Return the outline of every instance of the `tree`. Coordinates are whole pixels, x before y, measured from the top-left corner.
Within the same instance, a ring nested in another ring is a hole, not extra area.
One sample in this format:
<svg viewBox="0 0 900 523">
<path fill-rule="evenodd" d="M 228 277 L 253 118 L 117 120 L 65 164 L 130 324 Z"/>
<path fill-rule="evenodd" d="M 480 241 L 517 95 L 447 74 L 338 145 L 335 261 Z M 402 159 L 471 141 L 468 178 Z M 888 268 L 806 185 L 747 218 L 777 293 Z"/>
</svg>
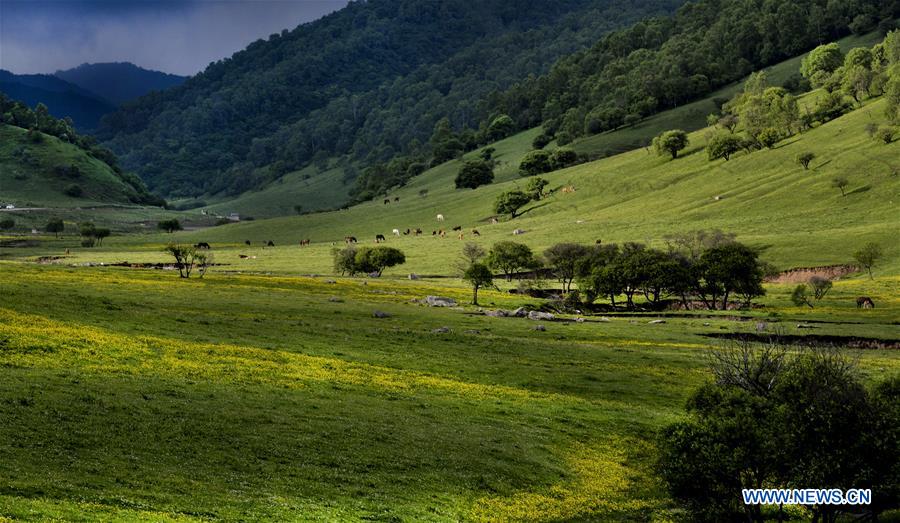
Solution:
<svg viewBox="0 0 900 523">
<path fill-rule="evenodd" d="M 6 219 L 0 220 L 0 229 L 4 230 L 8 230 L 13 228 L 15 226 L 15 222 L 14 220 L 9 218 L 4 218 Z M 53 231 L 49 231 L 47 232 L 51 232 Z"/>
<path fill-rule="evenodd" d="M 507 137 L 515 131 L 515 123 L 509 115 L 502 114 L 492 120 L 487 130 L 487 138 L 491 141 L 497 141 Z"/>
<path fill-rule="evenodd" d="M 474 263 L 466 269 L 463 279 L 469 283 L 473 289 L 473 300 L 472 304 L 477 306 L 478 292 L 479 289 L 486 286 L 492 285 L 493 281 L 493 275 L 489 267 L 481 263 Z"/>
<path fill-rule="evenodd" d="M 553 139 L 553 137 L 545 133 L 541 133 L 534 138 L 532 142 L 532 147 L 535 149 L 542 149 L 548 145 Z"/>
<path fill-rule="evenodd" d="M 769 127 L 764 129 L 757 135 L 757 139 L 761 145 L 770 149 L 773 149 L 776 144 L 781 140 L 781 133 L 776 129 Z"/>
<path fill-rule="evenodd" d="M 56 238 L 59 238 L 59 233 L 64 232 L 65 226 L 63 220 L 59 219 L 51 219 L 45 227 L 46 232 L 50 233 L 54 233 Z"/>
<path fill-rule="evenodd" d="M 463 258 L 467 263 L 467 265 L 472 265 L 479 262 L 486 254 L 484 248 L 477 244 L 472 242 L 467 242 L 462 249 L 462 254 Z"/>
<path fill-rule="evenodd" d="M 802 166 L 804 170 L 808 170 L 810 163 L 815 159 L 816 155 L 814 153 L 806 151 L 808 152 L 799 153 L 796 157 L 796 162 Z"/>
<path fill-rule="evenodd" d="M 883 252 L 881 246 L 873 242 L 869 242 L 853 254 L 854 258 L 860 266 L 866 270 L 871 279 L 873 279 L 872 269 L 883 256 Z"/>
<path fill-rule="evenodd" d="M 796 306 L 806 305 L 813 309 L 813 300 L 818 301 L 824 297 L 832 287 L 832 282 L 825 278 L 814 276 L 805 284 L 800 284 L 796 286 L 791 296 L 791 300 Z M 809 294 L 812 290 L 812 295 Z"/>
<path fill-rule="evenodd" d="M 573 149 L 562 147 L 552 152 L 551 159 L 551 166 L 552 170 L 558 170 L 574 164 L 579 160 L 577 154 Z"/>
<path fill-rule="evenodd" d="M 169 219 L 160 221 L 157 225 L 157 228 L 164 231 L 168 233 L 172 233 L 183 229 L 183 228 L 178 219 Z"/>
<path fill-rule="evenodd" d="M 662 133 L 654 138 L 652 144 L 659 155 L 671 154 L 672 159 L 677 158 L 679 152 L 684 149 L 689 145 L 689 139 L 686 132 L 682 130 L 670 130 Z"/>
<path fill-rule="evenodd" d="M 465 162 L 461 168 L 455 180 L 456 188 L 469 188 L 474 189 L 482 185 L 486 185 L 492 183 L 494 176 L 493 167 L 491 163 L 483 160 L 471 160 Z"/>
<path fill-rule="evenodd" d="M 510 241 L 502 241 L 495 244 L 491 249 L 486 260 L 486 264 L 491 268 L 502 272 L 506 277 L 507 281 L 512 280 L 512 274 L 522 269 L 536 266 L 536 261 L 530 248 L 526 245 Z"/>
<path fill-rule="evenodd" d="M 96 228 L 93 232 L 93 236 L 96 240 L 98 245 L 102 245 L 102 240 L 111 235 L 110 229 L 106 228 Z"/>
<path fill-rule="evenodd" d="M 849 185 L 849 181 L 846 177 L 842 176 L 837 177 L 833 178 L 831 183 L 832 187 L 837 188 L 841 191 L 842 196 L 845 196 L 845 188 Z"/>
<path fill-rule="evenodd" d="M 742 297 L 746 307 L 753 298 L 766 294 L 762 282 L 765 275 L 764 267 L 759 260 L 757 251 L 738 242 L 731 242 L 708 249 L 700 255 L 696 268 L 698 276 L 695 290 L 710 310 L 718 309 L 727 310 L 730 297 L 737 295 Z"/>
<path fill-rule="evenodd" d="M 519 175 L 524 177 L 542 174 L 553 170 L 553 166 L 552 153 L 542 150 L 535 150 L 527 153 L 523 158 L 519 166 Z"/>
<path fill-rule="evenodd" d="M 549 183 L 548 181 L 540 177 L 532 177 L 526 186 L 526 194 L 533 200 L 538 201 L 542 199 L 544 195 L 544 189 Z"/>
<path fill-rule="evenodd" d="M 860 65 L 853 66 L 844 68 L 841 85 L 842 92 L 852 97 L 858 103 L 869 94 L 872 85 L 875 78 L 874 73 L 869 69 Z"/>
<path fill-rule="evenodd" d="M 172 255 L 176 261 L 175 265 L 179 272 L 180 278 L 189 278 L 192 271 L 197 260 L 197 249 L 190 245 L 185 245 L 169 243 L 163 251 Z"/>
<path fill-rule="evenodd" d="M 531 201 L 530 196 L 524 192 L 517 190 L 511 190 L 500 194 L 495 201 L 495 212 L 502 214 L 510 214 L 511 219 L 515 218 L 519 209 Z"/>
<path fill-rule="evenodd" d="M 837 42 L 824 45 L 820 45 L 808 54 L 801 62 L 801 74 L 810 81 L 813 86 L 817 88 L 822 87 L 828 77 L 843 65 L 844 57 Z"/>
<path fill-rule="evenodd" d="M 349 246 L 344 249 L 332 249 L 333 263 L 335 272 L 344 275 L 354 276 L 358 272 L 355 264 L 356 254 L 356 248 L 353 246 Z"/>
<path fill-rule="evenodd" d="M 722 158 L 728 161 L 732 155 L 740 151 L 742 147 L 742 140 L 739 136 L 729 133 L 718 132 L 710 139 L 707 145 L 707 151 L 709 160 L 711 161 Z"/>
<path fill-rule="evenodd" d="M 544 251 L 544 257 L 548 265 L 553 268 L 555 275 L 562 281 L 563 287 L 563 292 L 568 292 L 571 288 L 571 284 L 577 275 L 577 265 L 582 258 L 588 255 L 589 252 L 586 246 L 574 243 L 557 243 Z"/>
<path fill-rule="evenodd" d="M 405 263 L 406 259 L 404 253 L 398 249 L 391 247 L 380 246 L 376 247 L 364 247 L 357 249 L 354 259 L 354 263 L 356 272 L 374 273 L 381 277 L 384 269 Z"/>
</svg>

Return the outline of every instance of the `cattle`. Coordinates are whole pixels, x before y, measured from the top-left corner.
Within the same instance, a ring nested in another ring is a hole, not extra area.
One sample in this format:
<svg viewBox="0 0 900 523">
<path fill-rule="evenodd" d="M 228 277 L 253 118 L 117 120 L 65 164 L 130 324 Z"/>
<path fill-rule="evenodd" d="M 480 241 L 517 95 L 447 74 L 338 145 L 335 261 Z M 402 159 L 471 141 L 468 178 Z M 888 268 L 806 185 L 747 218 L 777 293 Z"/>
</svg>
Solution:
<svg viewBox="0 0 900 523">
<path fill-rule="evenodd" d="M 385 236 L 382 234 L 377 234 L 375 240 L 376 243 L 380 243 L 381 242 L 386 241 Z"/>
<path fill-rule="evenodd" d="M 300 246 L 306 246 L 310 245 L 311 241 L 310 239 L 300 240 Z"/>
<path fill-rule="evenodd" d="M 452 228 L 453 231 L 461 231 L 462 229 L 462 227 L 458 225 Z"/>
<path fill-rule="evenodd" d="M 498 224 L 499 222 L 499 221 L 496 217 L 492 217 L 490 220 L 490 223 L 493 224 Z"/>
<path fill-rule="evenodd" d="M 432 236 L 436 236 L 437 235 L 437 231 L 433 230 L 432 232 Z"/>
<path fill-rule="evenodd" d="M 211 248 L 208 242 L 200 242 L 194 245 L 194 247 L 198 249 L 205 249 L 207 250 Z"/>
<path fill-rule="evenodd" d="M 245 245 L 250 246 L 251 246 L 251 241 L 249 240 L 245 240 Z"/>
<path fill-rule="evenodd" d="M 414 232 L 416 236 L 421 235 L 423 232 L 421 228 L 416 228 Z"/>
<path fill-rule="evenodd" d="M 458 236 L 459 241 L 464 239 L 464 233 L 460 232 Z"/>
<path fill-rule="evenodd" d="M 856 301 L 857 308 L 862 308 L 871 309 L 875 308 L 875 304 L 871 298 L 866 296 L 858 297 Z"/>
<path fill-rule="evenodd" d="M 411 231 L 408 227 L 403 234 L 405 235 L 409 235 L 411 232 Z"/>
<path fill-rule="evenodd" d="M 242 259 L 247 259 L 249 255 L 239 254 L 239 258 Z"/>
<path fill-rule="evenodd" d="M 569 186 L 564 186 L 562 189 L 562 193 L 575 193 L 576 191 L 575 186 L 573 185 L 567 185 Z"/>
<path fill-rule="evenodd" d="M 443 222 L 444 220 L 444 215 L 442 214 L 437 214 L 436 219 L 438 220 L 436 221 Z"/>
<path fill-rule="evenodd" d="M 522 229 L 516 229 L 513 231 L 513 235 L 520 235 L 525 233 L 526 231 Z"/>
<path fill-rule="evenodd" d="M 595 244 L 599 244 L 598 245 L 602 243 L 602 240 L 601 239 L 597 239 L 595 242 Z"/>
<path fill-rule="evenodd" d="M 399 197 L 395 197 L 394 200 L 394 202 L 399 202 L 400 200 L 400 198 Z"/>
<path fill-rule="evenodd" d="M 356 237 L 352 236 L 346 236 L 344 239 L 344 241 L 348 244 L 353 244 L 357 243 L 357 241 Z"/>
<path fill-rule="evenodd" d="M 267 243 L 267 246 L 270 247 L 275 247 L 275 243 L 271 240 L 270 239 Z"/>
<path fill-rule="evenodd" d="M 444 230 L 442 229 L 440 229 L 438 235 L 442 238 L 444 238 L 446 234 Z"/>
<path fill-rule="evenodd" d="M 395 229 L 392 230 L 392 234 L 393 234 L 398 237 L 402 234 L 401 233 L 400 230 L 395 228 Z"/>
<path fill-rule="evenodd" d="M 472 229 L 472 234 L 475 236 L 480 236 L 480 234 L 478 230 L 476 229 Z"/>
<path fill-rule="evenodd" d="M 390 203 L 390 199 L 385 199 L 384 198 L 383 203 L 386 205 Z"/>
</svg>

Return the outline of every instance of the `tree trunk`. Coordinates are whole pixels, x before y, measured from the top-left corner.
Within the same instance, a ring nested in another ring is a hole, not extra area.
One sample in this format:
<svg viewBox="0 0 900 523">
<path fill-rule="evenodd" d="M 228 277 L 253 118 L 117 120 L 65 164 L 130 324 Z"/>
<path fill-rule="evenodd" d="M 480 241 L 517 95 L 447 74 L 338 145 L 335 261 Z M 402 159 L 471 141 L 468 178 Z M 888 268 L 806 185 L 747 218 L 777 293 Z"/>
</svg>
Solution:
<svg viewBox="0 0 900 523">
<path fill-rule="evenodd" d="M 478 306 L 477 300 L 478 292 L 478 286 L 474 286 L 473 289 L 473 305 Z"/>
</svg>

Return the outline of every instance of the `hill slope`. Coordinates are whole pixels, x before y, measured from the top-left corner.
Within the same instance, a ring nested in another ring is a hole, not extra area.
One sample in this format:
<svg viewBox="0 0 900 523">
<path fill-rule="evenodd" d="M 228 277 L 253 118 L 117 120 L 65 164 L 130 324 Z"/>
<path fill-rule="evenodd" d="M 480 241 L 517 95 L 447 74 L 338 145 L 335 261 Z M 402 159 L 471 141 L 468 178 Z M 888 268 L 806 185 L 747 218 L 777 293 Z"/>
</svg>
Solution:
<svg viewBox="0 0 900 523">
<path fill-rule="evenodd" d="M 881 119 L 884 101 L 878 101 L 780 144 L 774 149 L 739 155 L 728 161 L 709 162 L 702 148 L 706 140 L 704 130 L 690 134 L 692 145 L 683 158 L 672 161 L 638 150 L 545 175 L 553 189 L 572 184 L 575 194 L 559 193 L 532 206 L 521 218 L 490 225 L 493 201 L 500 192 L 526 184 L 524 179 L 510 179 L 474 190 L 454 190 L 452 181 L 460 164 L 456 160 L 431 169 L 394 194 L 401 201 L 385 205 L 379 200 L 341 211 L 244 223 L 184 234 L 186 238 L 218 242 L 271 239 L 283 245 L 308 238 L 319 244 L 298 254 L 292 248 L 282 255 L 266 254 L 280 270 L 330 273 L 330 243 L 351 234 L 368 243 L 377 233 L 388 234 L 393 228 L 422 227 L 427 237 L 389 237 L 388 244 L 405 250 L 408 262 L 398 271 L 449 275 L 463 243 L 455 238 L 431 238 L 431 230 L 461 225 L 465 231 L 476 226 L 482 234 L 475 241 L 487 247 L 499 240 L 513 239 L 512 230 L 520 227 L 528 232 L 515 238 L 540 251 L 558 241 L 603 242 L 644 241 L 660 244 L 665 234 L 715 227 L 737 233 L 741 240 L 765 248 L 764 258 L 783 268 L 850 262 L 851 253 L 867 241 L 878 241 L 886 248 L 887 265 L 893 273 L 900 271 L 900 248 L 896 241 L 900 192 L 900 141 L 887 146 L 870 139 L 863 130 L 867 123 Z M 806 172 L 793 159 L 801 151 L 813 151 L 818 158 Z M 851 181 L 845 197 L 830 185 L 832 177 L 845 176 Z M 529 141 L 523 134 L 498 143 L 499 148 L 511 143 Z M 439 212 L 447 218 L 442 224 L 434 219 Z"/>
<path fill-rule="evenodd" d="M 0 70 L 0 92 L 6 93 L 9 98 L 19 100 L 33 108 L 39 103 L 46 105 L 52 115 L 58 118 L 72 117 L 76 128 L 82 131 L 96 128 L 102 116 L 116 110 L 113 104 L 101 99 L 96 95 L 76 85 L 51 75 L 16 75 L 4 70 Z"/>
<path fill-rule="evenodd" d="M 188 78 L 157 71 L 148 70 L 127 62 L 103 63 L 83 64 L 72 69 L 55 71 L 54 76 L 59 78 L 93 93 L 102 98 L 115 104 L 119 104 L 135 99 L 152 91 L 160 91 L 182 84 Z"/>
<path fill-rule="evenodd" d="M 89 155 L 86 151 L 52 136 L 42 134 L 42 139 L 38 144 L 28 138 L 26 129 L 0 123 L 0 201 L 22 207 L 76 207 L 94 204 L 130 204 L 146 198 L 146 190 L 138 179 L 126 174 L 118 174 L 107 164 Z M 80 188 L 81 194 L 77 196 L 65 194 L 72 185 Z"/>
<path fill-rule="evenodd" d="M 457 127 L 474 126 L 486 115 L 477 102 L 488 93 L 546 69 L 556 58 L 587 46 L 607 32 L 648 16 L 671 12 L 683 0 L 567 0 L 556 2 L 491 0 L 473 3 L 461 0 L 376 0 L 355 3 L 323 19 L 254 43 L 231 58 L 216 63 L 178 88 L 128 104 L 107 120 L 101 138 L 154 188 L 168 195 L 200 195 L 225 191 L 237 195 L 307 164 L 316 155 L 354 154 L 358 158 L 385 159 L 406 148 L 412 139 L 427 140 L 436 121 L 448 115 Z"/>
</svg>

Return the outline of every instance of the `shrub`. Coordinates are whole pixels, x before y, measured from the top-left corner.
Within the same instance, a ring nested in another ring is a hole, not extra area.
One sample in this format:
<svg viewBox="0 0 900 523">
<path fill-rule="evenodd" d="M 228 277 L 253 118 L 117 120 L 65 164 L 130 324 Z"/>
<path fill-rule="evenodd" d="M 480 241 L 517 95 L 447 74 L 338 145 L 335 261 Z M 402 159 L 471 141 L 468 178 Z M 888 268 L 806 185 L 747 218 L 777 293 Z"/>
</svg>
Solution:
<svg viewBox="0 0 900 523">
<path fill-rule="evenodd" d="M 83 191 L 82 187 L 76 184 L 71 184 L 64 189 L 63 192 L 66 195 L 75 198 L 79 197 L 83 195 Z"/>
<path fill-rule="evenodd" d="M 546 173 L 553 169 L 553 156 L 550 152 L 542 150 L 536 150 L 528 153 L 524 156 L 519 166 L 519 175 L 524 177 Z"/>
<path fill-rule="evenodd" d="M 662 133 L 653 139 L 652 144 L 659 155 L 663 155 L 670 154 L 672 159 L 677 158 L 678 153 L 689 145 L 689 139 L 686 132 L 682 130 L 670 130 Z"/>
<path fill-rule="evenodd" d="M 474 189 L 482 185 L 491 184 L 494 178 L 493 167 L 489 162 L 482 160 L 471 160 L 464 163 L 457 175 L 455 182 L 456 188 L 469 188 Z"/>
<path fill-rule="evenodd" d="M 551 162 L 551 168 L 555 170 L 564 168 L 574 164 L 578 161 L 578 157 L 574 150 L 567 148 L 559 148 L 552 153 Z"/>
<path fill-rule="evenodd" d="M 809 167 L 810 163 L 816 158 L 815 154 L 811 152 L 804 152 L 797 155 L 796 160 L 806 171 Z"/>
<path fill-rule="evenodd" d="M 730 156 L 738 152 L 742 149 L 743 141 L 739 136 L 729 133 L 719 132 L 712 137 L 709 141 L 707 148 L 708 157 L 710 161 L 721 159 L 729 160 Z"/>
<path fill-rule="evenodd" d="M 542 149 L 548 145 L 554 138 L 550 135 L 545 133 L 541 133 L 534 138 L 532 142 L 532 147 L 535 149 Z"/>
<path fill-rule="evenodd" d="M 542 199 L 544 195 L 544 189 L 549 183 L 548 181 L 540 177 L 532 177 L 526 187 L 526 192 L 532 200 L 538 201 Z"/>
<path fill-rule="evenodd" d="M 15 222 L 13 219 L 7 218 L 5 219 L 0 220 L 0 229 L 4 230 L 8 230 L 11 229 L 15 226 Z"/>
<path fill-rule="evenodd" d="M 757 139 L 761 145 L 767 148 L 772 149 L 781 139 L 781 133 L 776 129 L 770 127 L 762 130 L 757 137 Z"/>
<path fill-rule="evenodd" d="M 178 219 L 169 219 L 158 222 L 157 228 L 164 231 L 168 233 L 172 233 L 183 229 L 183 228 Z"/>
<path fill-rule="evenodd" d="M 886 144 L 891 144 L 894 140 L 895 135 L 895 131 L 892 127 L 885 126 L 878 128 L 874 135 L 874 138 Z"/>
</svg>

